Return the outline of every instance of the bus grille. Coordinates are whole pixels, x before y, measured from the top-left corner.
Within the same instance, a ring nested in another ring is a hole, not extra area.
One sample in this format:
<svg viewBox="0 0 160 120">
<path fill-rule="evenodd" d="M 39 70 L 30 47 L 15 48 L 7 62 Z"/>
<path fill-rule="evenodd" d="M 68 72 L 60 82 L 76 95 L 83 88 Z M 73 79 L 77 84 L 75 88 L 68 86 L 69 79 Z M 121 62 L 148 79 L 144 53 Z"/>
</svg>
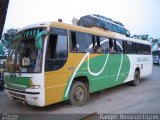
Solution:
<svg viewBox="0 0 160 120">
<path fill-rule="evenodd" d="M 19 94 L 11 92 L 9 92 L 12 96 L 20 98 L 26 99 L 26 96 L 24 95 Z"/>
</svg>

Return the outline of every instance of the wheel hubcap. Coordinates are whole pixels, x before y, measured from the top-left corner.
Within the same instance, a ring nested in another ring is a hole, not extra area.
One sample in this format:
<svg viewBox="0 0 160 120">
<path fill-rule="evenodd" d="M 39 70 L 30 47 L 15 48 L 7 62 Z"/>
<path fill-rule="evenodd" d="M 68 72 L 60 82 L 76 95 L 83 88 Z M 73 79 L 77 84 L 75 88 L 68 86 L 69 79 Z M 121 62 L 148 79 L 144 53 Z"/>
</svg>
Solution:
<svg viewBox="0 0 160 120">
<path fill-rule="evenodd" d="M 77 102 L 81 102 L 83 100 L 84 96 L 84 91 L 81 87 L 77 87 L 74 91 L 74 98 Z"/>
</svg>

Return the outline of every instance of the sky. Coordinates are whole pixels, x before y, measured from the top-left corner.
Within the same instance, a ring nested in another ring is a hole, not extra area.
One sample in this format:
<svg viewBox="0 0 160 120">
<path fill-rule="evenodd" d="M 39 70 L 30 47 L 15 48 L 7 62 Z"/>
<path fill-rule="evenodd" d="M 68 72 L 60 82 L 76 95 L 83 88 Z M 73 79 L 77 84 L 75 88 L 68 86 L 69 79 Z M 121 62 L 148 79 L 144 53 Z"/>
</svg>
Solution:
<svg viewBox="0 0 160 120">
<path fill-rule="evenodd" d="M 42 22 L 55 21 L 59 19 L 63 19 L 63 22 L 72 24 L 71 23 L 73 17 L 80 19 L 79 18 L 82 16 L 90 14 L 99 14 L 113 19 L 113 20 L 122 22 L 126 28 L 130 31 L 131 35 L 136 34 L 149 34 L 151 37 L 156 38 L 160 38 L 160 0 L 10 0 L 8 11 L 4 28 L 4 33 L 7 29 L 14 28 L 22 28 L 29 25 Z"/>
</svg>

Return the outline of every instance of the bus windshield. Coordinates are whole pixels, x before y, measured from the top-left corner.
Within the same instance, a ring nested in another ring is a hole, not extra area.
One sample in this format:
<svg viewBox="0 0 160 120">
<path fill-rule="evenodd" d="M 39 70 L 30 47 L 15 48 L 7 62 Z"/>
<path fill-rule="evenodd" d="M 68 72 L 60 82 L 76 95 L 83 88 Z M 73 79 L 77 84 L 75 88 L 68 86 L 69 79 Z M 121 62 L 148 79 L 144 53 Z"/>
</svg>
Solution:
<svg viewBox="0 0 160 120">
<path fill-rule="evenodd" d="M 7 59 L 8 72 L 12 72 L 33 73 L 37 73 L 41 72 L 42 68 L 42 62 L 43 48 L 39 50 L 40 49 L 36 49 L 35 41 L 36 33 L 40 32 L 39 30 L 38 32 L 35 30 L 27 30 L 17 34 L 13 40 L 13 42 L 10 47 L 9 49 L 8 60 Z M 34 34 L 32 31 L 35 31 Z M 42 40 L 42 44 L 44 43 Z M 30 33 L 32 32 L 32 34 Z M 16 37 L 17 36 L 19 37 Z"/>
</svg>

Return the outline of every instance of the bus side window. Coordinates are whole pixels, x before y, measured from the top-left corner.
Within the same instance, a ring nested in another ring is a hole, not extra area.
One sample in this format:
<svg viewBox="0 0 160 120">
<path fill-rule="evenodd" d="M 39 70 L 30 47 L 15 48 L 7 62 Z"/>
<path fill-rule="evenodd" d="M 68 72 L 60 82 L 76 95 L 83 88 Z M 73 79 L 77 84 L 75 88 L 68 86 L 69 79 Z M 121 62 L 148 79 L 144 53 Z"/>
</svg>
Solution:
<svg viewBox="0 0 160 120">
<path fill-rule="evenodd" d="M 142 44 L 142 50 L 143 54 L 147 54 L 146 47 L 146 45 Z"/>
<path fill-rule="evenodd" d="M 129 54 L 133 53 L 132 44 L 132 42 L 128 41 L 127 42 L 127 54 Z"/>
<path fill-rule="evenodd" d="M 124 53 L 128 54 L 127 53 L 127 41 L 123 41 L 123 47 Z"/>
<path fill-rule="evenodd" d="M 136 48 L 135 46 L 136 52 L 136 54 L 141 54 L 141 44 L 137 43 L 136 44 Z"/>
<path fill-rule="evenodd" d="M 135 54 L 136 52 L 135 48 L 135 44 L 136 43 L 132 42 L 132 50 L 133 52 L 131 53 Z"/>
<path fill-rule="evenodd" d="M 151 46 L 150 45 L 146 45 L 147 50 L 147 54 L 149 54 L 150 56 L 151 52 Z"/>
<path fill-rule="evenodd" d="M 77 47 L 78 47 L 76 43 L 76 33 L 75 32 L 71 32 L 71 34 L 72 44 L 70 48 L 71 52 L 77 52 L 78 51 Z"/>
<path fill-rule="evenodd" d="M 96 36 L 92 35 L 92 42 L 93 44 L 92 49 L 95 53 L 95 46 L 97 45 L 96 40 Z M 91 49 L 91 48 L 90 47 L 90 49 Z"/>
<path fill-rule="evenodd" d="M 91 52 L 92 54 L 93 50 L 93 46 L 92 35 L 80 32 L 77 32 L 71 31 L 70 35 L 71 37 L 70 41 L 71 40 L 70 44 L 71 42 L 70 47 L 70 51 L 73 52 L 81 53 L 86 52 Z"/>
<path fill-rule="evenodd" d="M 145 49 L 147 48 L 146 45 L 142 44 L 142 54 L 147 54 L 147 50 Z"/>
<path fill-rule="evenodd" d="M 100 54 L 102 50 L 100 42 L 100 37 L 98 36 L 94 37 L 96 38 L 96 43 L 95 44 L 94 51 L 95 53 L 99 53 Z"/>
<path fill-rule="evenodd" d="M 116 45 L 115 43 L 116 47 L 114 48 L 116 48 L 116 52 L 121 53 L 123 53 L 123 41 L 118 39 L 116 40 L 115 41 Z"/>
<path fill-rule="evenodd" d="M 109 53 L 115 53 L 115 47 L 113 39 L 109 38 Z"/>
<path fill-rule="evenodd" d="M 100 41 L 102 49 L 102 53 L 105 54 L 109 53 L 109 39 L 105 37 L 100 37 Z"/>
</svg>

